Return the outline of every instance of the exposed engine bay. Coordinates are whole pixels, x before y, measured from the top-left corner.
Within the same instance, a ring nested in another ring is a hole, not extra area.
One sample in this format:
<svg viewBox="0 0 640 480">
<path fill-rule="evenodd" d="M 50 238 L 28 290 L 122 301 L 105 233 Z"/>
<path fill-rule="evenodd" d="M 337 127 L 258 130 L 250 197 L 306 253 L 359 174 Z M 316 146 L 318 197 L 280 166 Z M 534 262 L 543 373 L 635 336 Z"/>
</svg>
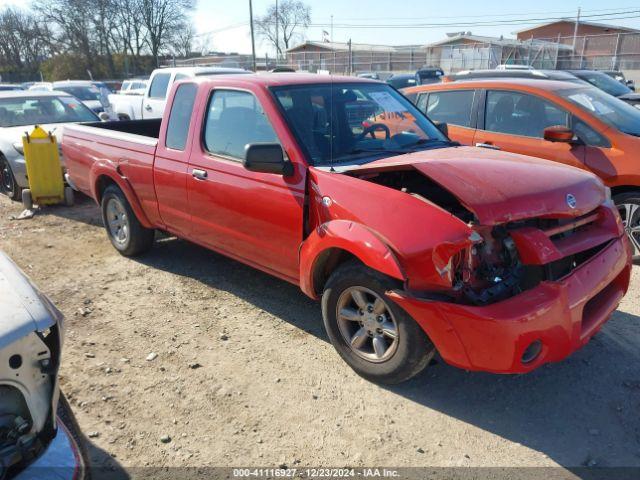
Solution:
<svg viewBox="0 0 640 480">
<path fill-rule="evenodd" d="M 471 229 L 470 246 L 453 255 L 446 270 L 452 288 L 446 292 L 437 292 L 455 303 L 475 305 L 486 305 L 509 298 L 534 287 L 544 280 L 556 280 L 567 274 L 607 245 L 603 244 L 589 250 L 570 255 L 544 265 L 524 264 L 512 235 L 514 231 L 525 228 L 535 228 L 545 232 L 558 231 L 550 238 L 555 241 L 565 239 L 589 226 L 585 223 L 573 229 L 574 219 L 546 219 L 536 218 L 492 226 L 480 225 L 475 215 L 467 208 L 449 191 L 412 167 L 399 170 L 351 173 L 361 179 L 398 190 L 426 202 L 434 204 L 450 213 L 466 224 Z"/>
</svg>

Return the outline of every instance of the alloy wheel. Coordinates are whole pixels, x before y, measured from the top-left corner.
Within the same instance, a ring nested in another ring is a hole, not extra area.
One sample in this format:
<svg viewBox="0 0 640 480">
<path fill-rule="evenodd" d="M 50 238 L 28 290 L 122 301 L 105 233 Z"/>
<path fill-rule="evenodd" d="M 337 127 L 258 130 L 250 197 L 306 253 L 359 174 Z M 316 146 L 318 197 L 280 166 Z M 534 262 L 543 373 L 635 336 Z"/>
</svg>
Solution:
<svg viewBox="0 0 640 480">
<path fill-rule="evenodd" d="M 118 199 L 112 198 L 108 201 L 106 208 L 106 214 L 109 232 L 112 237 L 118 244 L 123 245 L 127 243 L 129 236 L 130 229 L 129 220 L 125 209 L 121 202 Z"/>
<path fill-rule="evenodd" d="M 625 231 L 630 240 L 632 247 L 632 254 L 634 258 L 638 258 L 640 255 L 640 205 L 636 203 L 622 203 L 617 206 L 622 220 Z"/>
<path fill-rule="evenodd" d="M 338 299 L 336 315 L 338 326 L 344 340 L 354 353 L 365 360 L 376 363 L 385 361 L 392 357 L 398 346 L 398 330 L 397 323 L 392 312 L 383 298 L 373 291 L 365 287 L 355 286 L 345 290 Z"/>
</svg>

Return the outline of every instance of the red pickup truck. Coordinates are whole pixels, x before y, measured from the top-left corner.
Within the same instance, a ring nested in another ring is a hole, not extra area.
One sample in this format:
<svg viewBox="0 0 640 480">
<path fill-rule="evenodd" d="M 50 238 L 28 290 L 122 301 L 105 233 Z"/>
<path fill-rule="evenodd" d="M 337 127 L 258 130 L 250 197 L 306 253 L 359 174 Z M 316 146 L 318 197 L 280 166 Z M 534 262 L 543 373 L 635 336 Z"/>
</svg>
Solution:
<svg viewBox="0 0 640 480">
<path fill-rule="evenodd" d="M 100 203 L 106 230 L 114 247 L 124 255 L 138 255 L 152 247 L 155 229 L 165 231 L 229 256 L 295 284 L 308 296 L 321 300 L 325 328 L 338 353 L 358 374 L 375 381 L 389 383 L 404 381 L 422 370 L 437 351 L 447 363 L 466 369 L 505 373 L 528 372 L 548 362 L 561 360 L 586 343 L 603 326 L 627 290 L 631 271 L 630 250 L 619 215 L 601 181 L 590 173 L 556 163 L 508 153 L 456 145 L 406 99 L 386 84 L 362 79 L 292 74 L 268 74 L 189 79 L 174 84 L 163 119 L 66 126 L 62 145 L 71 184 Z"/>
</svg>

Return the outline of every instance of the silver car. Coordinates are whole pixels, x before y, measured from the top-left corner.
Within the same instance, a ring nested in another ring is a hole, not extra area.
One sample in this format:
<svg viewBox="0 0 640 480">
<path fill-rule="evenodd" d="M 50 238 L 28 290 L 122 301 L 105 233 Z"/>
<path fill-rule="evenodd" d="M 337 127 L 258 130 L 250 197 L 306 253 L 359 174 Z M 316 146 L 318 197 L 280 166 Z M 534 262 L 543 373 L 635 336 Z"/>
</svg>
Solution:
<svg viewBox="0 0 640 480">
<path fill-rule="evenodd" d="M 4 478 L 14 470 L 22 470 L 42 457 L 55 442 L 58 429 L 56 414 L 59 399 L 58 376 L 63 339 L 63 315 L 27 278 L 5 253 L 0 252 L 0 478 Z"/>
<path fill-rule="evenodd" d="M 35 125 L 41 125 L 45 130 L 54 132 L 60 143 L 62 132 L 62 126 L 66 123 L 91 122 L 100 121 L 99 117 L 76 98 L 68 94 L 61 92 L 27 91 L 8 91 L 0 93 L 0 191 L 15 200 L 21 199 L 21 190 L 28 187 L 25 162 L 23 152 L 22 138 L 25 132 L 31 132 Z"/>
</svg>

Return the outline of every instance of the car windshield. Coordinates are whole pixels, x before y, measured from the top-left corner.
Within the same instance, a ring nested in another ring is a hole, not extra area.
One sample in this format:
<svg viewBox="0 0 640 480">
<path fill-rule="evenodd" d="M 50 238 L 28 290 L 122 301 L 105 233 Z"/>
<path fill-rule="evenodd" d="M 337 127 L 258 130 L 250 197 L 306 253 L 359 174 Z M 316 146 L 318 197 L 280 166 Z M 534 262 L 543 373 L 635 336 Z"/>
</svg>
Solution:
<svg viewBox="0 0 640 480">
<path fill-rule="evenodd" d="M 74 97 L 43 96 L 39 97 L 31 97 L 0 98 L 0 127 L 10 127 L 26 125 L 77 122 L 88 122 L 97 121 L 98 117 Z"/>
<path fill-rule="evenodd" d="M 294 86 L 274 87 L 273 92 L 296 136 L 306 150 L 312 164 L 319 166 L 327 166 L 339 163 L 367 163 L 382 155 L 386 156 L 411 152 L 417 149 L 446 145 L 449 141 L 425 116 L 404 97 L 386 84 L 374 83 L 349 83 L 341 84 L 298 85 Z"/>
<path fill-rule="evenodd" d="M 85 101 L 100 100 L 100 92 L 97 86 L 54 86 L 55 90 L 64 92 L 74 96 L 80 100 Z"/>
<path fill-rule="evenodd" d="M 593 88 L 576 89 L 558 90 L 559 94 L 588 112 L 621 132 L 636 136 L 640 136 L 640 110 L 623 101 L 609 95 L 600 90 Z"/>
<path fill-rule="evenodd" d="M 632 90 L 618 81 L 603 72 L 597 72 L 574 72 L 575 75 L 607 93 L 616 97 L 630 93 L 632 93 Z"/>
</svg>

